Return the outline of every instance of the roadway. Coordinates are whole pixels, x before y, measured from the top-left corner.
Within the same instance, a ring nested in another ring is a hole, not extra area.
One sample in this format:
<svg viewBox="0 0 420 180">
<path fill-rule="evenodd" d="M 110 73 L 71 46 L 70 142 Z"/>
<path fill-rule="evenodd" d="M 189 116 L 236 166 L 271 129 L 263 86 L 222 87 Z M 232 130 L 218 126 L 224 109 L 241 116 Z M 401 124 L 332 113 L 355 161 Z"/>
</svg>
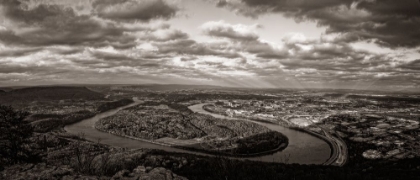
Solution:
<svg viewBox="0 0 420 180">
<path fill-rule="evenodd" d="M 324 163 L 325 165 L 329 165 L 342 166 L 346 163 L 348 155 L 347 147 L 345 143 L 341 138 L 338 138 L 333 136 L 329 133 L 324 130 L 321 130 L 324 132 L 326 140 L 328 140 L 332 147 L 331 146 L 332 152 L 332 154 L 329 160 Z"/>
</svg>

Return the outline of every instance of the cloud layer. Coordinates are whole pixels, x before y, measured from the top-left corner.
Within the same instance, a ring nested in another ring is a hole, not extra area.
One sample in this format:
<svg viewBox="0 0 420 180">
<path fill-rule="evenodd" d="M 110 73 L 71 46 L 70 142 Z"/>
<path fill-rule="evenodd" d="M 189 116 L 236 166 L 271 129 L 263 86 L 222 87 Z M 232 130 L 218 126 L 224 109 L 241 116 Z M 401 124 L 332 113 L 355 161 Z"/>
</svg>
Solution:
<svg viewBox="0 0 420 180">
<path fill-rule="evenodd" d="M 258 35 L 255 31 L 255 29 L 259 27 L 259 25 L 255 25 L 251 27 L 249 26 L 245 26 L 240 24 L 234 25 L 228 24 L 223 21 L 213 21 L 203 24 L 201 27 L 204 33 L 210 36 L 214 37 L 227 38 L 242 41 L 254 41 L 258 39 Z"/>
<path fill-rule="evenodd" d="M 345 34 L 347 42 L 351 42 L 361 40 L 373 41 L 379 45 L 393 48 L 404 47 L 416 47 L 420 45 L 420 15 L 420 2 L 413 0 L 402 0 L 398 1 L 388 0 L 318 0 L 320 1 L 304 0 L 293 1 L 287 0 L 220 0 L 216 3 L 220 7 L 225 7 L 233 10 L 240 14 L 254 18 L 269 13 L 280 13 L 300 21 L 315 21 L 321 26 L 327 26 L 327 33 L 340 33 Z"/>
<path fill-rule="evenodd" d="M 115 20 L 131 21 L 136 20 L 145 21 L 149 21 L 153 19 L 160 18 L 168 19 L 174 16 L 178 10 L 175 6 L 171 6 L 162 0 L 146 0 L 142 1 L 130 0 L 105 0 L 101 1 L 96 1 L 93 3 L 93 7 L 96 14 L 100 17 Z"/>
<path fill-rule="evenodd" d="M 399 3 L 391 1 L 376 1 L 326 0 L 316 1 L 224 0 L 216 2 L 217 6 L 234 10 L 240 14 L 254 18 L 270 13 L 293 18 L 301 22 L 314 21 L 327 28 L 327 32 L 320 37 L 306 37 L 303 33 L 291 32 L 279 40 L 265 39 L 259 36 L 266 28 L 257 23 L 242 23 L 216 19 L 210 20 L 206 17 L 198 27 L 192 27 L 193 31 L 183 31 L 170 24 L 170 19 L 177 19 L 182 10 L 179 2 L 160 0 L 78 0 L 72 1 L 50 0 L 31 1 L 27 0 L 0 0 L 0 85 L 24 85 L 82 83 L 176 83 L 205 84 L 248 87 L 347 88 L 358 88 L 363 89 L 387 87 L 399 89 L 420 87 L 420 58 L 405 58 L 404 51 L 418 51 L 419 43 L 419 12 L 415 1 L 403 1 Z M 394 53 L 379 53 L 357 48 L 352 43 L 369 42 L 395 49 Z M 185 24 L 188 24 L 188 18 L 184 18 Z"/>
</svg>

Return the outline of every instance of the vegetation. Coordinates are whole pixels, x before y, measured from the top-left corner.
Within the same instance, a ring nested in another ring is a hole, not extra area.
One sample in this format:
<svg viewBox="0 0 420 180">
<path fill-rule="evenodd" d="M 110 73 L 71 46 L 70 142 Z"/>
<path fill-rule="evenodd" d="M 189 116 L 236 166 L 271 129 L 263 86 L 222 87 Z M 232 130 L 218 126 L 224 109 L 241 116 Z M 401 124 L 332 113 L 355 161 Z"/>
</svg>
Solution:
<svg viewBox="0 0 420 180">
<path fill-rule="evenodd" d="M 414 97 L 404 97 L 386 96 L 376 96 L 358 95 L 350 95 L 346 97 L 348 98 L 357 99 L 367 99 L 379 101 L 386 102 L 401 102 L 412 103 L 419 104 L 420 102 L 420 98 Z"/>
<path fill-rule="evenodd" d="M 120 100 L 119 100 L 111 102 L 107 102 L 103 104 L 100 105 L 97 109 L 98 112 L 103 112 L 114 109 L 118 107 L 124 106 L 130 104 L 134 102 L 132 99 L 122 99 Z"/>
<path fill-rule="evenodd" d="M 368 160 L 361 155 L 368 149 L 381 149 L 379 145 L 363 142 L 356 142 L 349 138 L 356 133 L 363 137 L 367 137 L 382 129 L 394 134 L 375 137 L 375 141 L 387 137 L 393 140 L 419 136 L 419 129 L 405 120 L 382 118 L 390 113 L 375 117 L 375 109 L 386 107 L 399 107 L 399 111 L 393 113 L 400 113 L 410 120 L 419 120 L 418 112 L 400 105 L 415 101 L 403 99 L 390 100 L 386 97 L 380 100 L 360 98 L 352 99 L 343 103 L 325 102 L 323 97 L 302 96 L 298 95 L 277 97 L 273 96 L 253 95 L 257 93 L 235 91 L 235 93 L 204 91 L 198 93 L 194 91 L 148 92 L 142 94 L 151 100 L 140 106 L 126 109 L 136 115 L 126 119 L 116 118 L 119 122 L 128 120 L 119 129 L 127 135 L 136 135 L 130 133 L 130 128 L 135 132 L 142 132 L 154 138 L 163 138 L 179 140 L 197 138 L 208 142 L 201 147 L 203 151 L 211 150 L 215 156 L 202 156 L 145 149 L 131 150 L 103 145 L 99 142 L 90 142 L 74 135 L 67 134 L 61 127 L 67 124 L 79 121 L 112 108 L 129 102 L 125 100 L 110 102 L 100 94 L 85 88 L 76 88 L 69 92 L 63 89 L 52 87 L 48 91 L 41 88 L 32 88 L 33 92 L 18 91 L 0 92 L 0 102 L 5 101 L 6 94 L 14 96 L 8 104 L 22 103 L 22 110 L 33 112 L 30 116 L 22 111 L 14 110 L 7 106 L 0 106 L 0 179 L 107 179 L 125 177 L 138 180 L 136 173 L 151 173 L 156 172 L 174 177 L 172 172 L 190 179 L 309 179 L 357 179 L 361 180 L 384 179 L 419 179 L 418 174 L 420 170 L 420 158 L 408 156 L 404 160 L 395 158 Z M 326 124 L 315 124 L 330 130 L 331 134 L 342 137 L 348 148 L 348 162 L 342 167 L 314 165 L 282 164 L 287 162 L 287 156 L 272 163 L 226 158 L 227 153 L 248 154 L 279 148 L 288 139 L 274 132 L 264 132 L 257 128 L 245 128 L 241 130 L 241 125 L 228 121 L 220 122 L 208 116 L 192 113 L 187 106 L 208 99 L 261 99 L 262 106 L 258 106 L 258 112 L 278 112 L 286 114 L 306 112 L 322 115 L 340 110 L 348 110 L 361 111 L 361 107 L 373 111 L 366 117 L 362 115 L 365 121 L 350 115 L 339 114 L 325 119 Z M 403 148 L 413 152 L 418 152 L 417 141 L 409 140 L 415 144 L 391 145 L 386 151 Z M 269 99 L 279 99 L 279 110 L 265 110 L 264 106 L 270 105 Z M 383 123 L 389 124 L 393 131 L 400 129 L 401 133 L 388 131 Z M 323 96 L 327 98 L 339 97 L 340 93 Z M 123 96 L 129 98 L 134 95 L 125 90 Z M 91 100 L 87 97 L 95 94 L 99 95 Z M 408 104 L 413 109 L 419 109 L 414 104 Z M 233 138 L 238 135 L 245 138 Z M 321 111 L 321 106 L 328 111 Z M 53 89 L 60 92 L 54 94 Z M 163 167 L 168 171 L 160 171 Z M 166 91 L 171 89 L 161 89 Z"/>
<path fill-rule="evenodd" d="M 64 87 L 58 86 L 56 87 L 33 87 L 13 90 L 9 92 L 5 93 L 0 93 L 0 104 L 14 105 L 15 104 L 24 104 L 29 103 L 35 101 L 54 101 L 66 99 L 71 99 L 76 100 L 80 99 L 87 100 L 103 100 L 105 95 L 90 90 L 85 87 Z"/>
<path fill-rule="evenodd" d="M 95 116 L 95 113 L 85 110 L 77 112 L 59 115 L 51 114 L 47 114 L 35 115 L 35 118 L 47 117 L 47 118 L 33 122 L 32 124 L 35 132 L 47 132 L 61 127 L 61 128 L 67 125 L 72 124 L 91 117 Z"/>
<path fill-rule="evenodd" d="M 209 100 L 230 99 L 236 99 L 257 100 L 264 100 L 268 99 L 279 98 L 280 97 L 273 97 L 261 95 L 245 94 L 229 94 L 209 93 L 197 93 L 191 94 L 171 93 L 167 93 L 169 94 L 157 95 L 165 99 L 169 102 L 179 102 L 195 100 Z"/>
<path fill-rule="evenodd" d="M 288 138 L 279 132 L 273 131 L 270 132 L 264 133 L 251 136 L 243 139 L 239 139 L 237 142 L 238 146 L 235 150 L 237 154 L 249 154 L 260 153 L 268 150 L 275 150 L 281 147 L 282 145 L 284 148 L 287 146 Z"/>
<path fill-rule="evenodd" d="M 30 88 L 17 89 L 0 95 L 0 101 L 12 106 L 17 109 L 29 112 L 29 116 L 25 118 L 25 121 L 30 122 L 35 132 L 42 132 L 42 133 L 58 129 L 70 124 L 95 116 L 95 114 L 129 104 L 133 102 L 131 99 L 123 99 L 111 102 L 105 101 L 102 94 L 92 91 L 84 87 L 32 87 Z"/>
<path fill-rule="evenodd" d="M 215 104 L 219 106 L 216 106 L 212 104 L 207 104 L 203 106 L 203 109 L 209 112 L 222 115 L 227 116 L 226 110 L 219 107 L 223 107 L 223 104 L 220 105 L 220 103 L 217 103 Z"/>
<path fill-rule="evenodd" d="M 166 105 L 171 108 L 184 114 L 189 114 L 193 113 L 187 106 L 177 103 L 165 101 L 147 101 L 143 103 L 142 106 L 153 106 Z"/>
<path fill-rule="evenodd" d="M 324 94 L 324 97 L 337 98 L 345 96 L 345 94 L 337 93 L 327 93 L 329 94 Z"/>
<path fill-rule="evenodd" d="M 413 179 L 418 179 L 418 173 L 419 169 L 418 162 L 420 159 L 408 159 L 394 162 L 378 161 L 371 161 L 361 165 L 340 167 L 313 165 L 284 164 L 278 163 L 268 163 L 249 161 L 243 161 L 224 158 L 216 158 L 211 157 L 207 158 L 201 158 L 194 163 L 194 165 L 188 166 L 181 169 L 174 169 L 174 172 L 191 180 L 223 180 L 227 179 L 232 180 L 252 180 L 257 179 L 272 180 L 285 179 L 308 180 L 308 179 L 315 180 L 351 180 L 353 179 L 364 180 Z M 188 157 L 187 155 L 183 155 L 184 157 Z"/>
<path fill-rule="evenodd" d="M 211 116 L 193 113 L 185 106 L 181 104 L 162 102 L 158 103 L 154 102 L 147 102 L 140 105 L 128 108 L 119 112 L 113 116 L 102 119 L 96 123 L 95 127 L 100 130 L 114 134 L 124 136 L 143 139 L 165 144 L 171 144 L 181 148 L 191 149 L 213 153 L 222 153 L 227 155 L 240 156 L 246 156 L 276 151 L 287 146 L 287 138 L 280 133 L 271 131 L 263 126 L 248 122 L 240 121 L 227 121 L 218 119 Z"/>
<path fill-rule="evenodd" d="M 282 150 L 287 147 L 288 143 L 288 138 L 282 134 L 274 131 L 268 132 L 254 135 L 240 139 L 233 139 L 208 143 L 200 143 L 199 146 L 195 145 L 179 146 L 175 146 L 179 148 L 191 150 L 219 156 L 244 157 L 257 157 L 262 155 L 271 154 Z M 237 146 L 228 148 L 227 147 L 233 144 Z M 220 149 L 214 149 L 215 146 Z"/>
<path fill-rule="evenodd" d="M 16 111 L 9 106 L 0 105 L 0 165 L 13 164 L 29 160 L 31 157 L 28 147 L 28 138 L 31 137 L 33 131 L 31 125 L 24 121 L 24 120 L 28 113 L 20 111 Z"/>
</svg>

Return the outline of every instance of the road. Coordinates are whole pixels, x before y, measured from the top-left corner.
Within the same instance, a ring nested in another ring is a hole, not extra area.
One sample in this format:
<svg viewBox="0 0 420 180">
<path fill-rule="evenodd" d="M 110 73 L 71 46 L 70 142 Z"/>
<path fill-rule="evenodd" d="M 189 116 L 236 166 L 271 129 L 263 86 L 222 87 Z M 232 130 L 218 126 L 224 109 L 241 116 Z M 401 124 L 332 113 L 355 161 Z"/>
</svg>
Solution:
<svg viewBox="0 0 420 180">
<path fill-rule="evenodd" d="M 324 133 L 326 138 L 330 143 L 332 146 L 332 154 L 329 160 L 323 164 L 328 165 L 342 166 L 346 163 L 348 154 L 347 148 L 346 144 L 342 140 L 338 138 L 333 136 L 329 133 L 324 130 L 323 131 Z"/>
</svg>

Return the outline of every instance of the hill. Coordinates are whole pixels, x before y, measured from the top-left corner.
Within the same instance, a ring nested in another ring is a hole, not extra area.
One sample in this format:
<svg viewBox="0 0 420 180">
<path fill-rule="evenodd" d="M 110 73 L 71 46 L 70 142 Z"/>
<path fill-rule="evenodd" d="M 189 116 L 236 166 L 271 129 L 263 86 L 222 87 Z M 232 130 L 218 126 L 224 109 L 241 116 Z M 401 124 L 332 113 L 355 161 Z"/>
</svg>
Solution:
<svg viewBox="0 0 420 180">
<path fill-rule="evenodd" d="M 359 95 L 350 95 L 346 97 L 348 98 L 355 99 L 366 99 L 383 102 L 402 102 L 419 104 L 420 102 L 420 98 L 416 97 L 404 96 L 377 96 Z"/>
<path fill-rule="evenodd" d="M 230 89 L 227 87 L 216 86 L 206 85 L 193 85 L 175 84 L 146 84 L 142 85 L 134 85 L 120 86 L 116 86 L 110 89 L 118 89 L 135 90 L 139 90 L 160 91 L 165 91 L 184 90 L 190 90 L 197 89 L 195 90 L 202 89 Z"/>
<path fill-rule="evenodd" d="M 9 92 L 0 93 L 0 104 L 13 104 L 26 103 L 36 101 L 52 101 L 69 99 L 76 100 L 80 99 L 89 100 L 99 100 L 104 99 L 104 95 L 100 93 L 96 92 L 90 90 L 85 87 L 76 87 L 54 86 L 48 87 L 32 87 L 20 89 L 16 89 Z"/>
</svg>

